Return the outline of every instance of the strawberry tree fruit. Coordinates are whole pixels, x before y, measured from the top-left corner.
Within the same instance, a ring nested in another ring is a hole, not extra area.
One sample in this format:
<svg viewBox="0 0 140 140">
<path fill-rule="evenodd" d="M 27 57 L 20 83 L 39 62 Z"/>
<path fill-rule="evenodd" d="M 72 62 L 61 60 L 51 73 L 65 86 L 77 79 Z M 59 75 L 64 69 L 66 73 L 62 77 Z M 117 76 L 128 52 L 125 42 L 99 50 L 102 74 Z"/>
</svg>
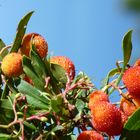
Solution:
<svg viewBox="0 0 140 140">
<path fill-rule="evenodd" d="M 104 140 L 103 136 L 101 134 L 94 130 L 85 130 L 87 131 L 83 131 L 78 137 L 77 140 Z"/>
<path fill-rule="evenodd" d="M 122 125 L 121 114 L 120 110 L 114 105 L 113 105 L 110 103 L 103 101 L 97 103 L 91 108 L 92 114 L 92 118 L 93 126 L 99 131 L 104 132 L 111 136 L 120 135 L 121 132 L 123 127 Z"/>
<path fill-rule="evenodd" d="M 134 66 L 136 67 L 132 67 L 125 71 L 125 72 L 122 79 L 129 93 L 132 97 L 136 97 L 139 98 L 140 96 L 140 66 Z"/>
<path fill-rule="evenodd" d="M 0 38 L 0 59 L 1 63 L 0 80 L 0 139 L 11 140 L 11 139 L 32 140 L 92 140 L 115 139 L 118 134 L 121 140 L 138 140 L 140 136 L 139 130 L 140 126 L 140 111 L 139 106 L 140 100 L 139 91 L 140 75 L 139 77 L 140 70 L 139 62 L 133 66 L 130 66 L 129 61 L 131 54 L 132 46 L 131 37 L 132 33 L 131 29 L 123 38 L 123 61 L 117 61 L 117 67 L 109 71 L 100 89 L 97 89 L 93 83 L 92 79 L 83 72 L 75 73 L 75 65 L 68 57 L 62 56 L 54 56 L 50 58 L 46 57 L 48 53 L 48 44 L 42 36 L 36 33 L 25 34 L 28 22 L 34 11 L 31 11 L 22 18 L 18 25 L 15 39 L 11 45 L 6 46 L 6 44 Z M 120 103 L 120 99 L 116 98 L 117 101 L 112 101 L 111 93 L 115 96 L 118 92 L 121 97 L 124 97 L 126 91 L 130 93 L 131 98 L 122 98 Z M 131 99 L 137 109 L 130 103 Z"/>
<path fill-rule="evenodd" d="M 30 54 L 31 49 L 32 45 L 34 45 L 37 51 L 37 52 L 41 58 L 47 57 L 46 56 L 48 52 L 48 44 L 44 38 L 40 35 L 36 33 L 28 33 L 30 34 L 26 34 L 23 38 L 20 50 L 21 54 L 23 54 L 27 56 L 31 55 Z"/>
<path fill-rule="evenodd" d="M 107 94 L 100 90 L 95 90 L 97 91 L 92 92 L 89 97 L 89 104 L 88 104 L 90 109 L 91 108 L 93 107 L 91 106 L 95 106 L 93 105 L 100 101 L 104 101 L 109 102 L 109 98 Z"/>
<path fill-rule="evenodd" d="M 23 72 L 22 62 L 22 58 L 21 54 L 17 53 L 10 53 L 6 55 L 2 61 L 1 67 L 2 71 L 6 76 L 11 77 L 15 77 L 21 75 Z"/>
<path fill-rule="evenodd" d="M 134 102 L 133 104 L 133 100 L 130 100 L 132 101 L 125 99 L 127 98 L 122 97 L 120 101 L 120 109 L 128 116 L 130 116 L 137 108 L 135 104 Z M 133 99 L 129 97 L 131 96 L 126 96 L 130 99 L 131 99 Z M 128 95 L 128 94 L 127 93 L 127 95 Z"/>
</svg>

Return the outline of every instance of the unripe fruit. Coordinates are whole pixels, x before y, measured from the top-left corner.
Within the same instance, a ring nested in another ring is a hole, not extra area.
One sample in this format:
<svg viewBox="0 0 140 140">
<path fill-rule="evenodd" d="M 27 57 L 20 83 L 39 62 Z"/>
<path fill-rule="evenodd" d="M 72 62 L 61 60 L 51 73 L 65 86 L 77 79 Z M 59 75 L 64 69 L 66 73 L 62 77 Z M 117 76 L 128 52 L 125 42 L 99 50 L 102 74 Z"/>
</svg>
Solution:
<svg viewBox="0 0 140 140">
<path fill-rule="evenodd" d="M 122 96 L 120 103 L 120 109 L 128 116 L 129 116 L 136 110 L 136 106 L 134 104 L 123 97 Z"/>
<path fill-rule="evenodd" d="M 36 33 L 29 33 L 31 34 L 26 34 L 23 38 L 20 50 L 18 50 L 22 53 L 21 54 L 27 55 L 25 56 L 29 56 L 31 50 L 32 44 L 35 46 L 37 52 L 41 58 L 47 57 L 46 56 L 48 52 L 48 45 L 44 38 L 40 35 Z"/>
<path fill-rule="evenodd" d="M 118 135 L 121 133 L 123 126 L 122 122 L 121 113 L 119 109 L 114 105 L 111 105 L 113 104 L 107 102 L 101 101 L 94 105 L 93 109 L 92 107 L 93 117 L 92 119 L 93 125 L 98 131 L 105 132 L 109 135 L 111 136 Z"/>
<path fill-rule="evenodd" d="M 129 94 L 133 96 L 131 97 L 136 97 L 140 98 L 140 66 L 134 66 L 136 67 L 132 67 L 125 71 L 124 75 L 123 75 L 122 79 L 125 85 L 128 90 Z"/>
<path fill-rule="evenodd" d="M 84 131 L 78 136 L 77 140 L 104 140 L 103 136 L 97 132 L 93 130 L 86 130 L 88 131 Z"/>
<path fill-rule="evenodd" d="M 75 73 L 75 67 L 72 61 L 68 58 L 64 56 L 54 56 L 50 58 L 50 63 L 57 64 L 61 66 L 65 69 L 68 74 L 70 78 L 70 79 L 74 79 Z"/>
<path fill-rule="evenodd" d="M 10 53 L 6 55 L 2 61 L 1 68 L 4 74 L 9 77 L 15 77 L 21 75 L 23 73 L 22 62 L 22 58 L 21 54 L 20 54 L 13 52 L 14 53 Z"/>
<path fill-rule="evenodd" d="M 91 107 L 92 109 L 92 106 L 96 103 L 100 101 L 104 101 L 109 102 L 109 99 L 107 94 L 100 90 L 95 90 L 97 91 L 92 92 L 89 97 L 89 104 L 88 104 L 90 109 Z"/>
</svg>

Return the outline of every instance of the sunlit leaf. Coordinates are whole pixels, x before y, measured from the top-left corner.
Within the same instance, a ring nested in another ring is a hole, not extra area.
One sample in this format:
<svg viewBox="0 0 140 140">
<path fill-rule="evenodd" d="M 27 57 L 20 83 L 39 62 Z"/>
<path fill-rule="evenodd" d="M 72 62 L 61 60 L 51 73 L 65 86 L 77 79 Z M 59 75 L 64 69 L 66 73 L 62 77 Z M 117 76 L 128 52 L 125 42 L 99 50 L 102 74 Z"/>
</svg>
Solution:
<svg viewBox="0 0 140 140">
<path fill-rule="evenodd" d="M 123 50 L 124 64 L 124 68 L 126 66 L 129 61 L 130 57 L 131 57 L 132 45 L 131 39 L 132 37 L 132 30 L 131 30 L 129 31 L 125 34 L 125 35 L 123 39 L 123 43 L 122 46 Z"/>
<path fill-rule="evenodd" d="M 26 95 L 28 103 L 36 107 L 43 108 L 41 109 L 46 109 L 48 110 L 50 102 L 51 101 L 47 100 L 43 95 L 42 97 L 41 91 L 40 91 L 28 83 L 22 80 L 21 81 L 21 82 L 17 88 L 18 88 L 19 92 L 21 92 L 21 93 Z"/>
<path fill-rule="evenodd" d="M 65 87 L 65 85 L 67 81 L 66 75 L 66 71 L 59 65 L 55 64 L 51 64 L 51 70 L 53 74 L 53 75 L 56 79 L 58 81 L 58 85 L 62 87 Z"/>
<path fill-rule="evenodd" d="M 23 59 L 23 69 L 25 73 L 33 82 L 34 86 L 38 88 L 43 91 L 44 91 L 45 81 L 41 80 L 40 77 L 38 77 L 31 63 L 31 61 L 28 57 L 24 56 Z"/>
<path fill-rule="evenodd" d="M 46 76 L 47 78 L 47 72 L 45 64 L 38 54 L 37 54 L 34 46 L 33 45 L 31 51 L 30 55 L 31 59 L 31 63 L 34 68 L 34 70 L 38 76 L 39 77 L 43 79 L 44 77 L 44 80 Z"/>
<path fill-rule="evenodd" d="M 27 13 L 20 21 L 18 25 L 16 36 L 13 44 L 11 50 L 11 52 L 17 52 L 21 45 L 22 39 L 25 33 L 27 26 L 28 22 L 30 19 L 30 18 L 32 15 L 34 11 L 30 11 L 32 12 Z"/>
<path fill-rule="evenodd" d="M 125 125 L 122 132 L 120 139 L 121 140 L 138 140 L 140 137 L 140 109 L 138 109 L 129 119 Z"/>
</svg>

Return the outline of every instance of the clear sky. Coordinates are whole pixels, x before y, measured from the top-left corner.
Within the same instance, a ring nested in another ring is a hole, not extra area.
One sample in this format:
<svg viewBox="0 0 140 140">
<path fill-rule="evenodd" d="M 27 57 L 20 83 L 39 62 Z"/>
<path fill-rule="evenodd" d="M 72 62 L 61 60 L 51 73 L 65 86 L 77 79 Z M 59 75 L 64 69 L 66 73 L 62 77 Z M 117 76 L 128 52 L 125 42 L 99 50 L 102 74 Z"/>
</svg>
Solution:
<svg viewBox="0 0 140 140">
<path fill-rule="evenodd" d="M 22 16 L 31 10 L 35 11 L 28 25 L 27 32 L 35 32 L 39 33 L 46 38 L 49 45 L 49 52 L 55 55 L 64 55 L 69 57 L 75 64 L 77 72 L 82 71 L 86 72 L 89 76 L 93 78 L 93 81 L 97 87 L 100 87 L 100 82 L 106 75 L 109 70 L 115 67 L 116 60 L 122 60 L 122 51 L 121 47 L 123 34 L 130 29 L 134 29 L 133 39 L 134 41 L 134 52 L 135 56 L 134 58 L 138 57 L 140 51 L 139 47 L 140 41 L 138 41 L 137 31 L 136 29 L 137 17 L 127 13 L 122 10 L 121 4 L 121 0 L 105 0 L 107 1 L 99 0 L 43 0 L 39 1 L 35 0 L 0 0 L 0 38 L 2 38 L 7 45 L 11 43 L 14 39 L 17 25 Z"/>
</svg>

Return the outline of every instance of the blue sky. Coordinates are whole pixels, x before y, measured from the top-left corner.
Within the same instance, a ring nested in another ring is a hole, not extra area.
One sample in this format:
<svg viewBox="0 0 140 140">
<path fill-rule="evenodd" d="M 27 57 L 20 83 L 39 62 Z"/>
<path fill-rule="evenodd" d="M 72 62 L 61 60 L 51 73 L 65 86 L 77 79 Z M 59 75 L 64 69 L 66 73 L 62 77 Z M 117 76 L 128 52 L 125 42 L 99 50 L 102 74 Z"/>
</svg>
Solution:
<svg viewBox="0 0 140 140">
<path fill-rule="evenodd" d="M 2 38 L 6 44 L 10 44 L 14 40 L 17 25 L 22 16 L 31 10 L 35 11 L 28 25 L 27 32 L 35 32 L 39 33 L 46 38 L 49 45 L 49 52 L 54 55 L 64 55 L 69 57 L 75 64 L 77 72 L 82 71 L 86 72 L 93 80 L 93 81 L 97 87 L 100 87 L 100 82 L 106 75 L 109 70 L 115 67 L 116 60 L 122 60 L 122 50 L 121 48 L 123 35 L 130 29 L 134 29 L 133 37 L 134 43 L 133 56 L 134 60 L 139 54 L 140 49 L 139 48 L 140 41 L 138 41 L 137 24 L 137 17 L 131 14 L 126 13 L 121 6 L 121 0 L 107 0 L 104 2 L 101 0 L 40 0 L 42 1 L 28 0 L 21 1 L 13 0 L 0 0 L 0 38 Z"/>
</svg>

